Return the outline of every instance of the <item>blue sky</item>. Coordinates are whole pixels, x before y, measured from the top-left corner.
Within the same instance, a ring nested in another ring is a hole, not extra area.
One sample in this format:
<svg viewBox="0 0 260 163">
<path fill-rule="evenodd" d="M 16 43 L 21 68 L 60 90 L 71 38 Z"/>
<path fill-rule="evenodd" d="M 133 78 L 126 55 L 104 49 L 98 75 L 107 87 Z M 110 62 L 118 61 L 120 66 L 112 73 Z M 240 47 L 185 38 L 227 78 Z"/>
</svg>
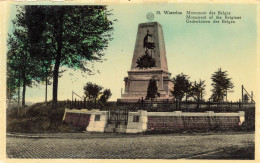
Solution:
<svg viewBox="0 0 260 163">
<path fill-rule="evenodd" d="M 130 68 L 136 39 L 138 23 L 148 22 L 145 15 L 149 12 L 163 11 L 167 10 L 172 11 L 181 11 L 183 15 L 155 15 L 154 21 L 159 22 L 163 28 L 169 72 L 172 72 L 172 77 L 180 73 L 189 75 L 191 81 L 202 79 L 206 81 L 206 99 L 211 95 L 211 76 L 219 67 L 227 71 L 233 82 L 235 87 L 234 92 L 228 94 L 228 100 L 237 101 L 241 96 L 241 85 L 243 84 L 247 90 L 256 92 L 256 67 L 257 63 L 256 40 L 257 33 L 256 20 L 256 5 L 252 4 L 231 4 L 227 5 L 221 4 L 157 4 L 149 5 L 136 4 L 134 5 L 109 5 L 107 9 L 112 9 L 113 16 L 110 18 L 119 20 L 114 25 L 114 31 L 113 38 L 105 52 L 106 61 L 102 63 L 95 63 L 94 66 L 101 73 L 91 76 L 82 77 L 81 71 L 67 70 L 59 80 L 58 100 L 71 99 L 71 94 L 72 90 L 78 94 L 83 96 L 83 85 L 88 82 L 93 82 L 103 86 L 105 88 L 110 88 L 113 95 L 110 100 L 115 100 L 121 96 L 121 88 L 124 88 L 123 78 L 127 76 L 127 72 Z M 216 11 L 228 11 L 234 16 L 240 16 L 243 18 L 234 24 L 190 24 L 186 23 L 186 11 Z M 27 88 L 26 97 L 27 101 L 37 102 L 44 101 L 45 97 L 45 90 L 44 85 L 40 85 L 39 87 Z M 10 20 L 15 17 L 15 8 L 13 4 L 10 8 Z M 52 86 L 48 86 L 48 100 L 52 99 Z M 9 32 L 12 30 L 10 22 L 9 25 Z"/>
</svg>

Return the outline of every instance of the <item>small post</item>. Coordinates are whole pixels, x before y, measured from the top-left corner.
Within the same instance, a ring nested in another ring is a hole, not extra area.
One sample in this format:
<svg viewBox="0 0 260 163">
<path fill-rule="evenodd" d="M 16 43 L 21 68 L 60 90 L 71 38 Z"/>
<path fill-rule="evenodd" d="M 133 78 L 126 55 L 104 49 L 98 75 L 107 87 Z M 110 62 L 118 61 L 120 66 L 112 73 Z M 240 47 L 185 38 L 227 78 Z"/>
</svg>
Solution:
<svg viewBox="0 0 260 163">
<path fill-rule="evenodd" d="M 143 110 L 143 105 L 144 101 L 142 96 L 141 101 L 141 110 Z"/>
<path fill-rule="evenodd" d="M 84 96 L 84 109 L 86 109 L 86 98 Z"/>
<path fill-rule="evenodd" d="M 244 102 L 243 91 L 244 88 L 242 84 L 242 104 Z"/>
<path fill-rule="evenodd" d="M 73 100 L 73 90 L 72 92 L 72 102 Z"/>
<path fill-rule="evenodd" d="M 252 104 L 254 100 L 253 99 L 253 91 L 251 91 L 251 102 Z"/>
<path fill-rule="evenodd" d="M 201 108 L 201 106 L 203 94 L 202 90 L 201 89 L 200 96 L 200 101 L 199 108 Z"/>
<path fill-rule="evenodd" d="M 187 92 L 186 95 L 185 104 L 186 102 L 185 106 L 187 110 L 188 109 L 187 102 Z"/>
<path fill-rule="evenodd" d="M 226 91 L 226 103 L 227 101 L 227 89 Z"/>
<path fill-rule="evenodd" d="M 82 109 L 83 101 L 80 101 L 80 107 L 78 108 Z"/>
<path fill-rule="evenodd" d="M 18 106 L 17 114 L 19 118 L 19 114 L 20 106 Z"/>
<path fill-rule="evenodd" d="M 126 126 L 128 122 L 128 112 L 129 114 L 128 109 L 127 107 L 126 112 Z"/>
</svg>

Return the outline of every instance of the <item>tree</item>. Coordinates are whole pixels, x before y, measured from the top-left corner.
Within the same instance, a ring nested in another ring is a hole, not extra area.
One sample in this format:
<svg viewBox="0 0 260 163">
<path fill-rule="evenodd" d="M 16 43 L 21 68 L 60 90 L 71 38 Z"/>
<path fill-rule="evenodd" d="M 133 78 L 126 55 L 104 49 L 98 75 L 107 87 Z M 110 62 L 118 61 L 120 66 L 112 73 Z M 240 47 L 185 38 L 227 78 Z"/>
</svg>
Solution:
<svg viewBox="0 0 260 163">
<path fill-rule="evenodd" d="M 90 82 L 86 83 L 86 84 L 83 89 L 84 89 L 84 93 L 87 99 L 91 100 L 89 101 L 94 101 L 96 104 L 97 99 L 102 92 L 100 91 L 104 88 L 103 87 L 93 83 Z"/>
<path fill-rule="evenodd" d="M 51 85 L 52 82 L 50 81 L 52 78 L 52 71 L 53 69 L 51 65 L 50 64 L 50 63 L 43 62 L 42 65 L 43 65 L 42 68 L 42 72 L 43 72 L 41 77 L 41 81 L 44 81 L 45 85 L 45 103 L 47 103 L 47 99 L 48 85 Z"/>
<path fill-rule="evenodd" d="M 152 77 L 149 81 L 148 88 L 147 87 L 147 92 L 146 99 L 149 99 L 147 100 L 151 99 L 152 103 L 153 101 L 157 96 L 160 97 L 160 93 L 158 91 L 157 83 L 155 79 L 153 78 Z"/>
<path fill-rule="evenodd" d="M 18 88 L 18 102 L 19 104 L 20 94 L 20 86 L 22 86 L 22 106 L 25 106 L 25 100 L 26 86 L 27 86 L 31 87 L 34 82 L 39 82 L 39 80 L 38 76 L 40 67 L 36 60 L 32 59 L 29 52 L 27 27 L 22 29 L 15 28 L 13 32 L 13 34 L 8 36 L 8 47 L 9 49 L 7 57 L 8 74 L 11 76 L 8 78 L 14 81 L 8 81 L 8 84 L 12 84 L 16 83 L 14 87 L 14 85 L 9 85 L 9 88 L 13 88 L 14 90 L 17 86 Z M 14 24 L 16 28 L 16 24 Z"/>
<path fill-rule="evenodd" d="M 20 71 L 14 71 L 14 67 L 10 67 L 15 65 L 13 64 L 18 62 L 15 61 L 15 59 L 11 61 L 10 62 L 10 58 L 12 54 L 10 51 L 8 51 L 7 56 L 7 78 L 6 89 L 7 95 L 6 95 L 9 101 L 15 100 L 15 95 L 17 94 L 18 97 L 17 98 L 18 106 L 20 103 L 20 88 L 21 84 L 20 79 Z"/>
<path fill-rule="evenodd" d="M 195 82 L 197 81 L 191 83 L 190 91 L 189 92 L 189 96 L 194 98 L 195 100 L 199 102 L 200 101 L 202 101 L 203 97 L 205 94 L 205 90 L 206 84 L 205 86 L 205 81 L 199 80 L 199 82 Z"/>
<path fill-rule="evenodd" d="M 29 10 L 35 12 L 26 12 L 25 7 L 17 7 L 18 13 L 13 21 L 14 31 L 9 35 L 9 39 L 8 43 L 9 49 L 13 53 L 9 57 L 10 64 L 8 65 L 13 67 L 12 64 L 15 63 L 17 71 L 21 74 L 17 77 L 19 82 L 21 77 L 26 78 L 31 81 L 23 83 L 27 86 L 31 86 L 31 82 L 36 81 L 37 84 L 41 81 L 45 81 L 46 85 L 46 96 L 47 94 L 47 84 L 50 84 L 50 80 L 51 60 L 49 59 L 51 55 L 43 55 L 49 52 L 47 47 L 48 41 L 46 40 L 42 40 L 40 45 L 38 42 L 39 38 L 35 38 L 38 36 L 35 32 L 42 33 L 43 25 L 42 19 L 38 19 L 40 20 L 36 22 L 27 21 L 29 20 L 33 20 L 29 17 L 36 17 L 40 14 L 36 12 L 37 6 L 32 9 L 36 10 Z M 25 102 L 25 86 L 23 86 L 23 106 Z M 38 28 L 38 31 L 32 32 L 32 31 Z M 30 25 L 34 22 L 34 26 Z M 18 90 L 18 98 L 19 96 L 19 88 Z M 15 59 L 15 62 L 10 61 Z M 31 28 L 37 26 L 37 28 Z M 15 57 L 16 54 L 19 57 Z M 32 77 L 33 73 L 33 79 Z M 31 78 L 30 77 L 31 74 Z"/>
<path fill-rule="evenodd" d="M 246 94 L 245 93 L 243 99 L 245 103 L 248 103 L 249 99 L 248 95 Z"/>
<path fill-rule="evenodd" d="M 53 107 L 56 104 L 58 95 L 57 93 L 58 89 L 58 84 L 59 70 L 61 66 L 65 66 L 69 68 L 79 69 L 85 72 L 91 72 L 91 69 L 87 68 L 88 62 L 102 61 L 103 53 L 107 46 L 109 41 L 112 40 L 111 35 L 113 22 L 108 20 L 108 16 L 112 14 L 107 10 L 106 6 L 101 6 L 95 5 L 97 6 L 25 6 L 23 11 L 20 12 L 17 17 L 19 23 L 21 27 L 28 26 L 31 46 L 30 50 L 34 52 L 39 52 L 38 54 L 34 53 L 39 60 L 44 60 L 45 58 L 53 64 Z M 46 47 L 42 49 L 43 42 L 46 42 Z M 48 55 L 52 57 L 42 57 Z"/>
<path fill-rule="evenodd" d="M 171 92 L 174 97 L 179 101 L 181 101 L 185 94 L 188 94 L 191 86 L 191 84 L 189 80 L 189 76 L 186 75 L 182 73 L 180 74 L 179 74 L 174 77 L 173 78 L 174 90 L 172 91 Z"/>
<path fill-rule="evenodd" d="M 103 93 L 100 98 L 99 100 L 102 104 L 106 104 L 108 100 L 112 95 L 112 94 L 110 90 L 111 89 L 105 89 L 103 92 Z"/>
<path fill-rule="evenodd" d="M 220 67 L 218 70 L 219 71 L 214 72 L 211 77 L 212 81 L 212 84 L 211 84 L 213 87 L 212 92 L 211 99 L 216 102 L 220 102 L 224 100 L 224 96 L 228 95 L 227 94 L 227 91 L 232 89 L 234 87 L 232 81 L 231 83 L 231 78 L 228 77 L 227 71 L 222 71 Z"/>
</svg>

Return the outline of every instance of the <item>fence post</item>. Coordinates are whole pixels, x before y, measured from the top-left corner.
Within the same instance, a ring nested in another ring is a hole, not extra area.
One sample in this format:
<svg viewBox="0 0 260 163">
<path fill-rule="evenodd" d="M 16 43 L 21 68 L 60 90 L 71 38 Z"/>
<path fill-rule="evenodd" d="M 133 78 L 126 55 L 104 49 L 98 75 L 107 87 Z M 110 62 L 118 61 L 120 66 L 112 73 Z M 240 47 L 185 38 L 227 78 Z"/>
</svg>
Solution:
<svg viewBox="0 0 260 163">
<path fill-rule="evenodd" d="M 83 101 L 80 101 L 80 109 L 84 108 L 83 107 Z"/>
<path fill-rule="evenodd" d="M 143 105 L 144 101 L 142 96 L 141 101 L 141 110 L 143 110 Z"/>
<path fill-rule="evenodd" d="M 86 109 L 86 98 L 84 98 L 84 109 Z"/>
<path fill-rule="evenodd" d="M 110 123 L 110 109 L 109 107 L 107 111 L 108 115 L 108 123 Z"/>
</svg>

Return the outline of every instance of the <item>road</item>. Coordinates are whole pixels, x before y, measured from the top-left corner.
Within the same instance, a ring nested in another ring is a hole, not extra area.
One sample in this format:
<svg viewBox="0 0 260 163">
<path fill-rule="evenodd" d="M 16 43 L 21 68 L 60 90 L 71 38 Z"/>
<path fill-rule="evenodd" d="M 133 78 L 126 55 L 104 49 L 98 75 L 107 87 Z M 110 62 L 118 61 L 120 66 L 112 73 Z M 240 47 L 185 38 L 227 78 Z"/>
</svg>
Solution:
<svg viewBox="0 0 260 163">
<path fill-rule="evenodd" d="M 12 158 L 78 158 L 101 159 L 254 159 L 254 133 L 215 133 L 175 134 L 139 135 L 111 134 L 72 133 L 74 134 L 38 134 L 32 135 L 28 134 L 22 135 L 16 134 L 7 136 L 7 157 Z"/>
</svg>

